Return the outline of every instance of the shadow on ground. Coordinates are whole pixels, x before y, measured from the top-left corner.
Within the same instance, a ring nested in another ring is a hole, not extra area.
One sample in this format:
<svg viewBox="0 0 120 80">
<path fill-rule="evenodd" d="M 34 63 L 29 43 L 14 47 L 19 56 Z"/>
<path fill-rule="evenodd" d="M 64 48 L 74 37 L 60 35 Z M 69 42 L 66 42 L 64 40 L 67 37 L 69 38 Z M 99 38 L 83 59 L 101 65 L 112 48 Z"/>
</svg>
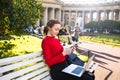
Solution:
<svg viewBox="0 0 120 80">
<path fill-rule="evenodd" d="M 109 66 L 109 65 L 111 66 L 112 64 L 109 64 L 108 62 L 106 62 L 106 60 L 114 63 L 119 63 L 119 60 L 120 60 L 120 56 L 111 55 L 112 54 L 104 53 L 104 52 L 98 52 L 99 51 L 89 50 L 89 49 L 86 49 L 85 48 L 83 49 L 83 48 L 81 48 L 81 47 L 79 48 L 81 51 L 89 51 L 89 57 L 90 57 L 95 54 L 95 56 L 93 60 L 96 62 L 99 63 L 99 66 L 98 67 L 99 67 L 99 69 L 102 69 L 96 73 L 102 75 L 102 73 L 106 75 L 100 76 L 99 77 L 103 77 L 104 76 L 104 79 L 100 79 L 100 80 L 110 80 L 108 79 L 113 74 L 114 71 L 108 67 L 106 67 L 105 65 L 108 65 Z M 106 73 L 104 71 L 106 71 Z M 101 73 L 101 72 L 103 72 Z"/>
</svg>

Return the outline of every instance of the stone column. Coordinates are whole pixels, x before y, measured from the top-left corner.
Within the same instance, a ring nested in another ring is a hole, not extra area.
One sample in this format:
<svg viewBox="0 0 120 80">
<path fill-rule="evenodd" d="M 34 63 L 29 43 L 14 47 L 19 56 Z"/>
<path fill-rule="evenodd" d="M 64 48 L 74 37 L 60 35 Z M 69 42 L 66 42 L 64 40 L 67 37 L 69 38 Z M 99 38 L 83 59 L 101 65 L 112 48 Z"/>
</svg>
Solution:
<svg viewBox="0 0 120 80">
<path fill-rule="evenodd" d="M 119 22 L 120 20 L 120 9 L 119 11 Z"/>
<path fill-rule="evenodd" d="M 93 19 L 93 14 L 91 10 L 90 12 L 89 15 L 90 13 L 89 21 L 90 23 Z"/>
<path fill-rule="evenodd" d="M 52 8 L 51 12 L 50 16 L 51 15 L 50 19 L 55 19 L 55 8 Z"/>
<path fill-rule="evenodd" d="M 106 11 L 106 20 L 109 20 L 109 11 Z"/>
<path fill-rule="evenodd" d="M 107 18 L 107 14 L 106 16 L 107 12 L 105 10 L 104 12 L 104 20 L 108 19 Z"/>
<path fill-rule="evenodd" d="M 76 10 L 76 20 L 78 16 L 77 12 L 78 14 L 78 11 Z"/>
<path fill-rule="evenodd" d="M 53 8 L 49 8 L 48 11 L 48 20 L 55 19 L 55 9 Z"/>
<path fill-rule="evenodd" d="M 115 20 L 119 20 L 119 10 L 116 10 L 115 13 Z"/>
<path fill-rule="evenodd" d="M 55 9 L 54 15 L 55 14 L 54 18 L 58 20 L 59 20 L 59 9 L 57 9 L 59 8 Z"/>
<path fill-rule="evenodd" d="M 68 24 L 70 27 L 71 23 L 71 11 L 69 9 L 69 24 Z"/>
<path fill-rule="evenodd" d="M 65 22 L 64 17 L 64 11 L 63 9 L 62 18 L 62 24 L 64 27 L 64 20 Z"/>
<path fill-rule="evenodd" d="M 77 10 L 76 10 L 74 22 L 76 23 L 77 17 L 78 17 L 77 14 Z"/>
<path fill-rule="evenodd" d="M 82 11 L 82 25 L 81 29 L 83 32 L 85 21 L 85 11 Z"/>
<path fill-rule="evenodd" d="M 100 11 L 97 11 L 97 21 L 101 20 L 100 19 Z"/>
<path fill-rule="evenodd" d="M 47 24 L 48 18 L 48 9 L 47 6 L 44 12 L 43 11 L 43 15 L 42 24 L 45 26 Z"/>
<path fill-rule="evenodd" d="M 114 13 L 115 12 L 111 11 L 111 20 L 114 20 Z"/>
<path fill-rule="evenodd" d="M 59 12 L 58 19 L 61 23 L 61 9 L 59 9 Z"/>
<path fill-rule="evenodd" d="M 84 24 L 88 23 L 87 22 L 87 11 L 85 11 L 84 14 Z"/>
</svg>

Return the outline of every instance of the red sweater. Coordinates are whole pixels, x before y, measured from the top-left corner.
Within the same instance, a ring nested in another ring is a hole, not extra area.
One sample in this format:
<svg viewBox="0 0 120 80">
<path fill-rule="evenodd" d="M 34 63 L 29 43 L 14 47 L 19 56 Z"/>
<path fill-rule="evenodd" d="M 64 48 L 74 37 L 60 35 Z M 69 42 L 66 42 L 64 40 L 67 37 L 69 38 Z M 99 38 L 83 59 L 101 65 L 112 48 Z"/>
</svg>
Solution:
<svg viewBox="0 0 120 80">
<path fill-rule="evenodd" d="M 43 39 L 42 43 L 42 47 L 44 58 L 46 62 L 46 63 L 48 66 L 52 66 L 53 65 L 64 61 L 65 59 L 65 55 L 64 57 L 62 53 L 63 51 L 63 46 L 61 45 L 59 40 L 54 37 L 47 36 Z"/>
</svg>

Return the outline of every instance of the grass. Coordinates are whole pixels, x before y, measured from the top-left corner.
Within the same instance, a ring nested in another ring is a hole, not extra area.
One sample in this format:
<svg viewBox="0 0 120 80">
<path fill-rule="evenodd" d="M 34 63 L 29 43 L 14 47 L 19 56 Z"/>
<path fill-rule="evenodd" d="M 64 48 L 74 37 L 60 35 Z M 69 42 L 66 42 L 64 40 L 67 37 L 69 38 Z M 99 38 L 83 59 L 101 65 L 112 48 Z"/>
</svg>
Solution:
<svg viewBox="0 0 120 80">
<path fill-rule="evenodd" d="M 16 35 L 4 36 L 0 41 L 0 45 L 1 43 L 0 48 L 0 58 L 2 58 L 14 56 L 25 54 L 33 52 L 41 51 L 41 39 L 40 39 L 36 37 L 31 36 L 31 35 L 24 34 L 22 35 Z"/>
<path fill-rule="evenodd" d="M 100 34 L 96 36 L 82 36 L 78 39 L 81 40 L 83 40 L 88 41 L 100 43 L 113 46 L 120 47 L 120 35 L 118 34 L 119 35 L 113 34 Z"/>
<path fill-rule="evenodd" d="M 8 36 L 0 36 L 0 58 L 10 57 L 15 56 L 21 55 L 34 52 L 41 51 L 41 41 L 43 40 L 36 37 L 32 36 L 28 34 L 24 34 L 24 33 L 20 35 L 13 35 L 15 34 Z M 93 36 L 80 36 L 79 40 L 80 38 L 80 40 L 89 41 L 100 43 L 114 46 L 120 47 L 120 39 L 119 35 L 107 35 L 99 34 L 101 35 Z"/>
</svg>

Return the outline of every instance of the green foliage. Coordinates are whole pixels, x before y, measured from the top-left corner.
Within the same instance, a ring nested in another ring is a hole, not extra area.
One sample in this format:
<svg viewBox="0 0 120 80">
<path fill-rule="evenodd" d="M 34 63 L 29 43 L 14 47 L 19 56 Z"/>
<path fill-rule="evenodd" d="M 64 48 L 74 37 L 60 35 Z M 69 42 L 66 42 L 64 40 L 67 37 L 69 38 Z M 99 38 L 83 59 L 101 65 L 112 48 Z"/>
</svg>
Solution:
<svg viewBox="0 0 120 80">
<path fill-rule="evenodd" d="M 8 17 L 3 18 L 5 19 L 0 20 L 0 30 L 1 34 L 0 35 L 7 35 L 9 32 L 9 22 L 8 24 L 9 20 Z"/>
<path fill-rule="evenodd" d="M 120 31 L 120 21 L 116 21 L 117 23 L 116 29 L 119 29 Z"/>
<path fill-rule="evenodd" d="M 1 46 L 0 44 L 0 56 L 2 57 L 6 57 L 11 55 L 7 55 L 11 53 L 10 49 L 11 50 L 15 45 L 10 43 L 11 42 L 5 41 L 1 42 L 0 41 Z M 12 56 L 14 55 L 12 54 L 11 54 Z"/>
<path fill-rule="evenodd" d="M 96 29 L 101 30 L 103 30 L 108 29 L 106 30 L 111 31 L 115 29 L 120 29 L 120 21 L 109 20 L 105 20 L 103 21 L 93 21 L 89 23 L 85 24 L 85 28 Z"/>
<path fill-rule="evenodd" d="M 85 28 L 97 28 L 98 24 L 98 22 L 96 21 L 92 21 L 92 22 L 85 24 Z"/>
<path fill-rule="evenodd" d="M 119 25 L 117 21 L 111 20 L 106 20 L 104 21 L 103 21 L 101 25 L 102 25 L 103 29 L 107 29 L 111 30 L 117 28 Z"/>
<path fill-rule="evenodd" d="M 36 0 L 0 0 L 0 32 L 4 33 L 2 34 L 7 34 L 9 30 L 10 31 L 13 30 L 11 31 L 17 30 L 17 31 L 24 28 L 26 26 L 30 24 L 33 24 L 31 25 L 35 24 L 35 23 L 39 18 L 40 20 L 42 16 L 42 12 L 43 12 L 45 8 L 43 7 L 41 2 L 37 2 Z"/>
<path fill-rule="evenodd" d="M 9 16 L 8 18 L 9 14 L 9 8 L 11 7 L 12 3 L 12 1 L 10 0 L 0 0 L 0 35 L 8 34 L 9 32 L 8 33 L 9 29 Z"/>
<path fill-rule="evenodd" d="M 12 0 L 0 0 L 0 19 L 3 19 L 9 15 L 9 9 L 12 4 Z"/>
<path fill-rule="evenodd" d="M 9 16 L 10 20 L 11 26 L 12 27 L 16 29 L 22 29 L 26 26 L 30 24 L 35 24 L 36 21 L 42 17 L 42 13 L 44 9 L 44 7 L 42 7 L 42 3 L 38 3 L 37 1 L 33 0 L 14 0 L 14 4 L 12 8 L 11 7 L 12 11 L 11 9 L 11 15 Z"/>
</svg>

